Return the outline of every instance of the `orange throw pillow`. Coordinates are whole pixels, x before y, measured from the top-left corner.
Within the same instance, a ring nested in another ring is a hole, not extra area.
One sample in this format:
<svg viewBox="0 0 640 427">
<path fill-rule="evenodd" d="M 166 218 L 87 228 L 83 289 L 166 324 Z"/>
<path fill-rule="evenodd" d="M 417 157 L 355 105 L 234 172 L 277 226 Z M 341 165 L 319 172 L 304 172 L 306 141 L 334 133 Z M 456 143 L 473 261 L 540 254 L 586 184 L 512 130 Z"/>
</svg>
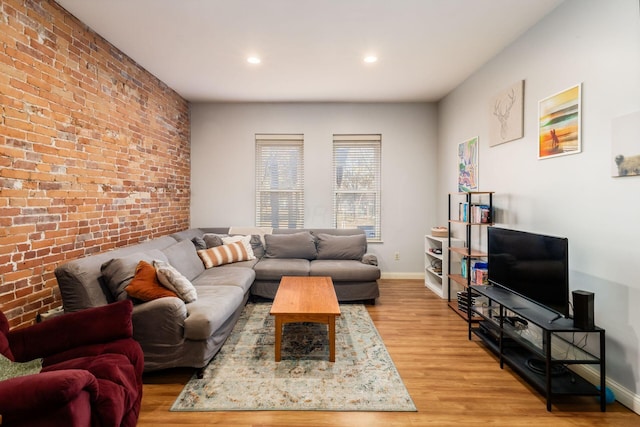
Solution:
<svg viewBox="0 0 640 427">
<path fill-rule="evenodd" d="M 164 297 L 177 297 L 176 293 L 162 286 L 158 280 L 155 268 L 149 263 L 144 261 L 140 261 L 137 266 L 135 271 L 135 275 L 125 290 L 130 297 L 143 301 L 148 301 Z"/>
</svg>

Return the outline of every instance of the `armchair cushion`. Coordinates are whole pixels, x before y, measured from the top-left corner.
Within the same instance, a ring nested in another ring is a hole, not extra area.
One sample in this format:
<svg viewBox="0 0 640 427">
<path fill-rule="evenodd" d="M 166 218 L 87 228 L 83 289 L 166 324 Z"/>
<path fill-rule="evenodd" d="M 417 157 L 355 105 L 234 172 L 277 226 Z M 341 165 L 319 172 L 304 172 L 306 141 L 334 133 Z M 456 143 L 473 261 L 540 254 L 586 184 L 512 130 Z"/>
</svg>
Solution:
<svg viewBox="0 0 640 427">
<path fill-rule="evenodd" d="M 142 395 L 142 374 L 144 367 L 144 357 L 140 346 L 132 337 L 132 301 L 125 300 L 104 306 L 66 314 L 25 328 L 7 331 L 3 324 L 7 318 L 0 312 L 0 337 L 4 337 L 16 360 L 20 362 L 43 357 L 41 373 L 20 376 L 0 381 L 0 410 L 3 426 L 49 426 L 56 427 L 102 425 L 134 427 L 138 418 Z"/>
<path fill-rule="evenodd" d="M 131 338 L 133 332 L 131 319 L 132 307 L 132 301 L 126 300 L 99 307 L 66 314 L 29 327 L 8 331 L 7 336 L 10 347 L 16 361 L 26 361 L 49 356 L 79 347 L 114 341 L 125 338 Z"/>
<path fill-rule="evenodd" d="M 36 408 L 42 410 L 52 409 L 70 402 L 83 390 L 88 392 L 95 398 L 98 394 L 98 384 L 96 378 L 89 371 L 78 369 L 70 370 L 45 372 L 35 375 L 19 377 L 0 382 L 0 412 L 7 421 L 11 414 L 16 414 L 33 412 Z"/>
<path fill-rule="evenodd" d="M 6 332 L 0 332 L 0 354 L 13 361 L 15 360 L 10 348 L 9 345 L 8 341 L 6 337 Z M 0 321 L 5 320 L 6 322 L 6 318 L 1 320 Z"/>
<path fill-rule="evenodd" d="M 137 382 L 138 378 L 134 368 L 125 355 L 105 353 L 98 357 L 80 357 L 44 367 L 47 372 L 56 372 L 74 369 L 83 369 L 91 373 L 97 379 L 99 392 L 95 399 L 94 407 L 103 425 L 118 425 L 123 418 L 127 410 L 132 407 L 140 392 Z"/>
</svg>

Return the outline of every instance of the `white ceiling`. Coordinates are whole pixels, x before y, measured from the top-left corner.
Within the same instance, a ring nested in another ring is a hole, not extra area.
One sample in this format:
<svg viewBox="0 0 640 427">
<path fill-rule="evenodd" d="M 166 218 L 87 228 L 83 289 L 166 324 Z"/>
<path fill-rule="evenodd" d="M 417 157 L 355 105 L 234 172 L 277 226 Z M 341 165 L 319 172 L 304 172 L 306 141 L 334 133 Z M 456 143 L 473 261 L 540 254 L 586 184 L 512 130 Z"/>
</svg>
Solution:
<svg viewBox="0 0 640 427">
<path fill-rule="evenodd" d="M 563 1 L 561 0 L 57 0 L 58 3 L 189 101 L 198 102 L 209 101 L 386 102 L 439 100 Z M 371 54 L 378 55 L 379 61 L 373 64 L 364 64 L 363 57 Z M 250 65 L 245 59 L 255 54 L 263 60 L 260 65 Z"/>
</svg>

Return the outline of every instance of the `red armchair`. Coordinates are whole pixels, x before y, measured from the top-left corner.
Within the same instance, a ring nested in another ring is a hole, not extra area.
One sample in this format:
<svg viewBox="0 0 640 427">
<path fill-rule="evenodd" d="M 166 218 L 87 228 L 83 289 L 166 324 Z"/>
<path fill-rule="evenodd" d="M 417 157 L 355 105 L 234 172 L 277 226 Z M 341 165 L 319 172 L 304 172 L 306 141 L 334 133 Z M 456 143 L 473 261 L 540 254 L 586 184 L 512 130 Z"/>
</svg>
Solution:
<svg viewBox="0 0 640 427">
<path fill-rule="evenodd" d="M 6 317 L 0 312 L 0 353 L 12 361 L 24 362 L 43 357 L 43 368 L 40 373 L 0 381 L 0 414 L 3 426 L 135 426 L 139 415 L 142 393 L 143 354 L 140 346 L 132 337 L 131 302 L 127 300 L 104 306 L 62 315 L 32 326 L 10 331 Z"/>
</svg>

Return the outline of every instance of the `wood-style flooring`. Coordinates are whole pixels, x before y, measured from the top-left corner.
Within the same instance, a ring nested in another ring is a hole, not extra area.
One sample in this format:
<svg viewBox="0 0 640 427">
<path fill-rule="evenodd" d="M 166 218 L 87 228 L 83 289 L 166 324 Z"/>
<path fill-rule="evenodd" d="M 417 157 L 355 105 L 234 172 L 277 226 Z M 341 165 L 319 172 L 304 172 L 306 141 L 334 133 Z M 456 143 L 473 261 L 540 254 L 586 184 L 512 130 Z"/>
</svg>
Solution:
<svg viewBox="0 0 640 427">
<path fill-rule="evenodd" d="M 608 406 L 606 414 L 599 411 L 599 405 L 593 397 L 571 397 L 554 404 L 552 412 L 547 412 L 545 399 L 508 368 L 501 370 L 496 358 L 477 341 L 468 341 L 466 323 L 441 300 L 425 288 L 422 281 L 410 280 L 380 280 L 381 295 L 375 306 L 366 306 L 418 410 L 414 413 L 372 412 L 309 412 L 287 411 L 225 412 L 169 412 L 170 407 L 194 371 L 190 369 L 169 370 L 144 375 L 144 391 L 139 426 L 382 426 L 459 426 L 463 425 L 500 427 L 537 426 L 640 426 L 640 416 L 616 402 Z"/>
</svg>

